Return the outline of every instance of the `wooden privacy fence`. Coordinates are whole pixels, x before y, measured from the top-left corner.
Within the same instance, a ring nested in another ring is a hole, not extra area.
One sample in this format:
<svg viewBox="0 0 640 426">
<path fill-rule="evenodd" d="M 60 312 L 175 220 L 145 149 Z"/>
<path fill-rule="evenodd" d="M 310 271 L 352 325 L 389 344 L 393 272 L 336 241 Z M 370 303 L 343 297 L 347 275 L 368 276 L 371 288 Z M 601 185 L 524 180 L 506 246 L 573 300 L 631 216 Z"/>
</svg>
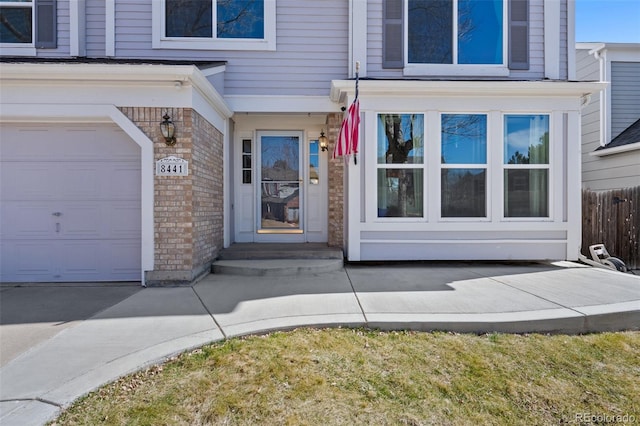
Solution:
<svg viewBox="0 0 640 426">
<path fill-rule="evenodd" d="M 590 258 L 589 246 L 595 244 L 604 244 L 609 254 L 624 261 L 629 269 L 640 269 L 640 186 L 627 188 L 617 190 L 599 191 L 582 190 L 582 254 Z"/>
</svg>

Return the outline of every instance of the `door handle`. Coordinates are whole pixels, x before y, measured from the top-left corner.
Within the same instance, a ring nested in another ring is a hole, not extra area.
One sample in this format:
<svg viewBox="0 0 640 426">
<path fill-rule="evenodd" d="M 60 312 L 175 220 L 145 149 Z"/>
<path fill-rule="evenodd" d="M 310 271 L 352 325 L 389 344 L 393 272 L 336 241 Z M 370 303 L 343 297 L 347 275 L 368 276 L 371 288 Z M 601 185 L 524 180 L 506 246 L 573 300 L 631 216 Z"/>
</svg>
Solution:
<svg viewBox="0 0 640 426">
<path fill-rule="evenodd" d="M 52 215 L 58 217 L 62 216 L 62 213 L 60 212 L 55 212 L 53 213 L 52 214 Z"/>
</svg>

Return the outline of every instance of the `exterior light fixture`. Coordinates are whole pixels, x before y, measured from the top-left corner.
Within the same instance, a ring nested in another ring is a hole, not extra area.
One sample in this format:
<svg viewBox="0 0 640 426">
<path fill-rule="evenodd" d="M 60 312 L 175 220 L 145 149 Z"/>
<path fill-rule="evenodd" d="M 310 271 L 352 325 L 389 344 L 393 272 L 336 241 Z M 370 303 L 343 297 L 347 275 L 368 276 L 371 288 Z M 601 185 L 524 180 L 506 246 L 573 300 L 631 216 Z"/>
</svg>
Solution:
<svg viewBox="0 0 640 426">
<path fill-rule="evenodd" d="M 323 129 L 319 138 L 320 139 L 318 139 L 320 147 L 323 152 L 328 150 L 328 139 L 325 135 Z"/>
<path fill-rule="evenodd" d="M 175 145 L 176 141 L 175 135 L 175 125 L 170 119 L 170 117 L 167 112 L 163 117 L 164 121 L 163 120 L 160 124 L 161 133 L 165 139 L 166 146 L 171 146 Z"/>
</svg>

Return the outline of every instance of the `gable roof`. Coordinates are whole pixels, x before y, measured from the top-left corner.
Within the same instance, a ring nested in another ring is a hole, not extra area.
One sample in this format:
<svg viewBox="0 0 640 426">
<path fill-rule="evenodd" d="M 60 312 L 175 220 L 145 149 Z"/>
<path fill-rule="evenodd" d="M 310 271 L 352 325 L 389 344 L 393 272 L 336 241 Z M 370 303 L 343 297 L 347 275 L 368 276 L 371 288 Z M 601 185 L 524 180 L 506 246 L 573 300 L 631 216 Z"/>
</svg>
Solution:
<svg viewBox="0 0 640 426">
<path fill-rule="evenodd" d="M 617 136 L 609 143 L 596 149 L 598 151 L 628 145 L 640 142 L 640 119 L 639 119 L 631 125 L 621 133 Z"/>
</svg>

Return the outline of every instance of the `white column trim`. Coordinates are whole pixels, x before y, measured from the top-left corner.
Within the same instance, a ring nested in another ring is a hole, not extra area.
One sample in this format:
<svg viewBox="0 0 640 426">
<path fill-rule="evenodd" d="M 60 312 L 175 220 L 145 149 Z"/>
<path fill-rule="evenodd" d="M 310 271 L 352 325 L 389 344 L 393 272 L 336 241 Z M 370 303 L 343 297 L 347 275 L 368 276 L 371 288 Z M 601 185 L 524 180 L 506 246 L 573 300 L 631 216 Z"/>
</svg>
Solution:
<svg viewBox="0 0 640 426">
<path fill-rule="evenodd" d="M 571 163 L 575 167 L 567 167 L 567 186 L 565 189 L 567 193 L 567 247 L 566 260 L 577 260 L 581 245 L 582 219 L 581 174 L 581 161 L 573 161 L 570 159 L 581 158 L 581 115 L 579 111 L 569 111 L 567 121 L 567 164 Z"/>
<path fill-rule="evenodd" d="M 115 57 L 115 0 L 105 0 L 105 56 L 110 57 Z"/>
<path fill-rule="evenodd" d="M 544 0 L 544 52 L 545 78 L 556 80 L 560 78 L 560 8 L 561 2 L 558 0 Z"/>
<path fill-rule="evenodd" d="M 86 15 L 85 0 L 76 0 L 69 3 L 70 25 L 70 57 L 86 56 Z"/>
</svg>

